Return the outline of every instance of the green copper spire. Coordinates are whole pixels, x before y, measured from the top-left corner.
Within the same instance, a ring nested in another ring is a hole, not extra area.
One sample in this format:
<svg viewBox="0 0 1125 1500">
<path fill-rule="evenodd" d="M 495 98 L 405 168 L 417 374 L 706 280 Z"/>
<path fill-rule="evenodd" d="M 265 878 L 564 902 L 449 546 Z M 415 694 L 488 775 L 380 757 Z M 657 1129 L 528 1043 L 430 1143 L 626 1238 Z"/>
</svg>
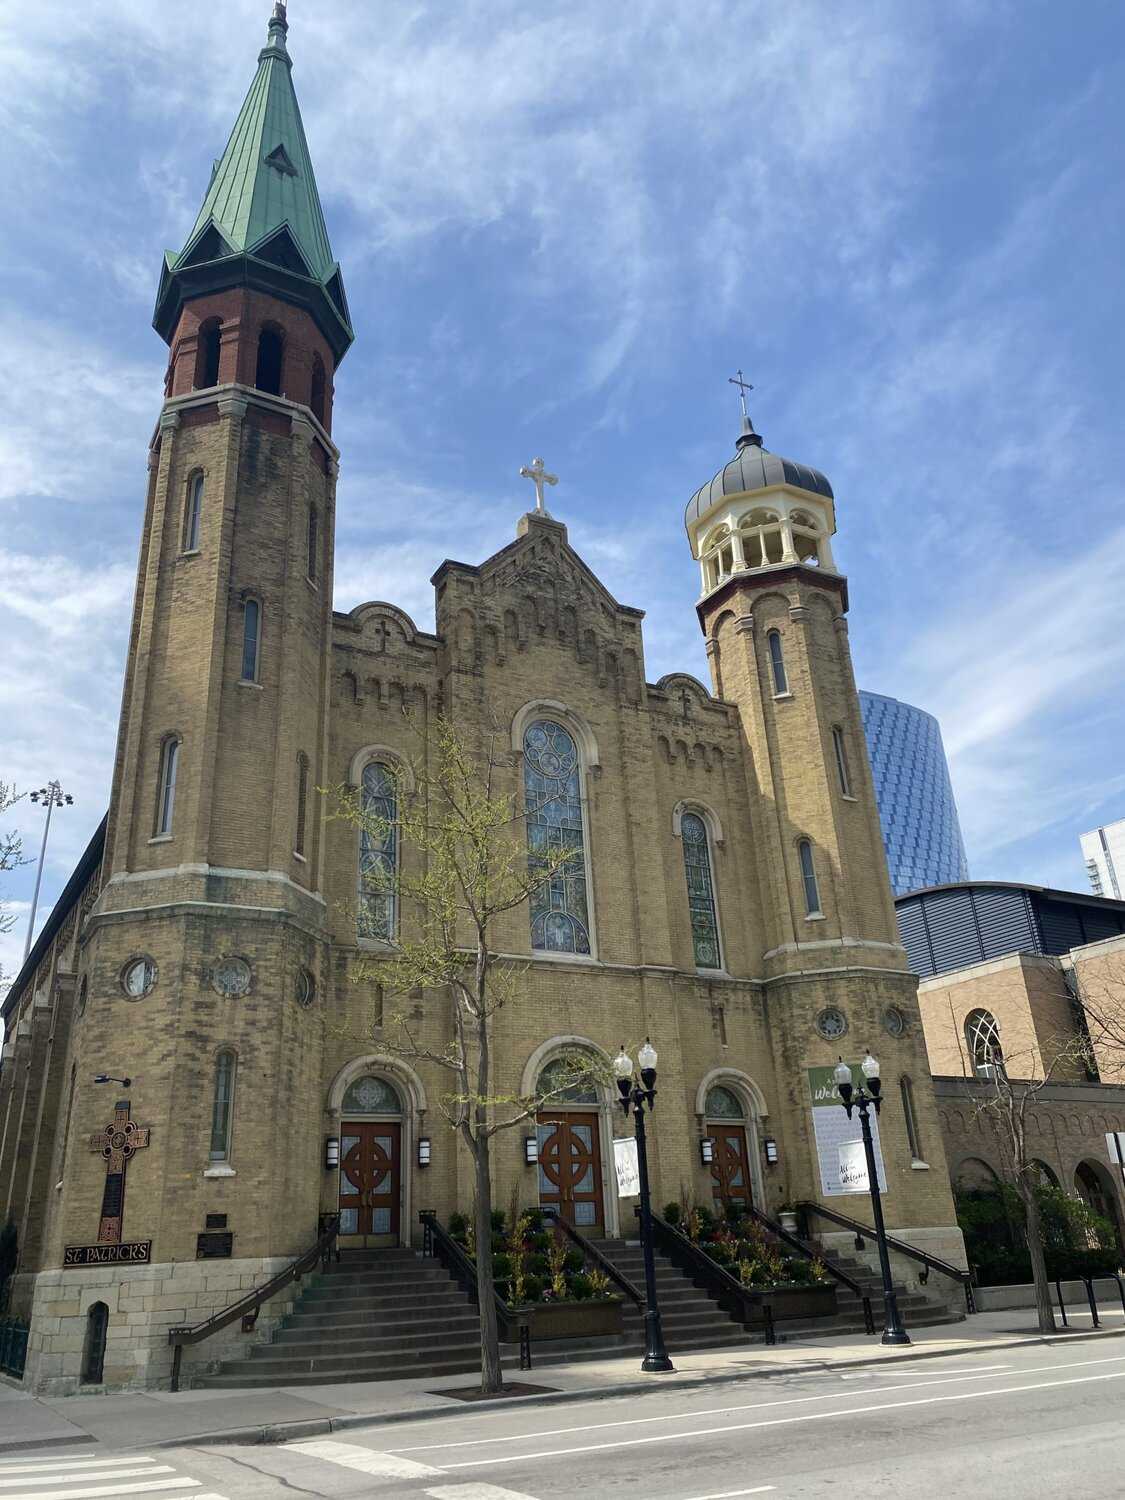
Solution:
<svg viewBox="0 0 1125 1500">
<path fill-rule="evenodd" d="M 241 265 L 237 279 L 227 275 L 225 284 L 250 282 L 312 309 L 323 326 L 323 313 L 336 328 L 323 328 L 340 357 L 353 338 L 339 267 L 332 252 L 292 78 L 292 62 L 287 49 L 288 25 L 284 0 L 277 0 L 256 74 L 221 159 L 216 164 L 200 213 L 183 250 L 167 254 L 154 324 L 169 339 L 183 299 L 218 289 L 224 264 L 229 274 Z M 211 273 L 201 278 L 195 273 L 206 267 Z M 306 283 L 295 296 L 297 281 Z M 312 302 L 328 303 L 317 311 Z M 277 278 L 284 272 L 284 288 Z"/>
</svg>

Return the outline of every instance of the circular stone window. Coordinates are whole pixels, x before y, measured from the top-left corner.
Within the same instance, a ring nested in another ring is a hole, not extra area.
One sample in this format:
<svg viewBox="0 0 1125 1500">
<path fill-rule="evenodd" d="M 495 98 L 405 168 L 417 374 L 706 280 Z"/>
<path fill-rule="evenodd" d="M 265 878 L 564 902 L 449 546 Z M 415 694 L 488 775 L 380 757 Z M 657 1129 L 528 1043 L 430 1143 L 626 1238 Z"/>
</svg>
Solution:
<svg viewBox="0 0 1125 1500">
<path fill-rule="evenodd" d="M 884 1009 L 882 1018 L 883 1026 L 887 1033 L 893 1037 L 901 1037 L 906 1029 L 906 1019 L 902 1011 L 894 1006 L 889 1006 Z"/>
<path fill-rule="evenodd" d="M 314 975 L 307 969 L 303 968 L 298 972 L 296 990 L 296 998 L 299 1005 L 304 1008 L 311 1006 L 315 1000 L 316 992 L 316 983 Z"/>
<path fill-rule="evenodd" d="M 145 955 L 131 960 L 125 965 L 121 975 L 121 985 L 127 997 L 133 1000 L 142 998 L 150 992 L 156 980 L 156 966 L 153 960 Z"/>
<path fill-rule="evenodd" d="M 212 978 L 213 986 L 219 994 L 228 997 L 244 996 L 250 989 L 252 975 L 250 965 L 241 957 L 229 957 L 221 960 L 215 966 Z"/>
<path fill-rule="evenodd" d="M 821 1036 L 828 1040 L 833 1041 L 843 1037 L 848 1032 L 848 1024 L 846 1016 L 839 1008 L 830 1007 L 823 1010 L 817 1018 L 816 1027 Z"/>
</svg>

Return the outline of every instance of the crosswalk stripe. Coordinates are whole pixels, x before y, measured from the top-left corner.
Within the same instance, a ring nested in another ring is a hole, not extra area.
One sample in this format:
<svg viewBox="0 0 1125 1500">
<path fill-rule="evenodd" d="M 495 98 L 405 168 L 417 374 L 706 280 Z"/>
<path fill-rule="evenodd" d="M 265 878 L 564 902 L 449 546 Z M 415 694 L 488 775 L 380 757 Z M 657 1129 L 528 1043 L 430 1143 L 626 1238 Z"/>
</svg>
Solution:
<svg viewBox="0 0 1125 1500">
<path fill-rule="evenodd" d="M 121 1457 L 109 1458 L 84 1458 L 80 1459 L 58 1458 L 51 1460 L 32 1460 L 0 1467 L 0 1474 L 31 1474 L 44 1471 L 59 1472 L 74 1470 L 88 1470 L 127 1463 L 134 1464 L 155 1464 L 156 1459 L 146 1456 L 130 1456 L 126 1460 Z"/>
<path fill-rule="evenodd" d="M 93 1469 L 112 1469 L 117 1464 L 156 1464 L 156 1460 L 138 1454 L 135 1459 L 131 1453 L 128 1458 L 54 1458 L 26 1464 L 13 1464 L 0 1472 L 11 1475 L 56 1475 L 61 1479 L 73 1478 L 67 1470 L 82 1470 L 73 1477 L 79 1480 Z M 0 1485 L 19 1485 L 18 1479 L 0 1479 Z M 172 1473 L 166 1464 L 162 1468 L 162 1473 Z M 89 1475 L 93 1479 L 98 1479 L 98 1475 Z M 138 1469 L 135 1473 L 143 1473 Z"/>
<path fill-rule="evenodd" d="M 115 1483 L 83 1487 L 47 1490 L 36 1489 L 8 1495 L 5 1500 L 99 1500 L 104 1497 L 145 1494 L 158 1491 L 193 1489 L 202 1489 L 201 1482 L 189 1478 L 177 1477 L 172 1479 L 152 1480 L 120 1484 Z M 75 1483 L 79 1476 L 74 1476 L 70 1483 Z M 108 1475 L 96 1476 L 109 1479 Z"/>
<path fill-rule="evenodd" d="M 288 1450 L 335 1463 L 363 1473 L 386 1478 L 408 1478 L 441 1475 L 444 1470 L 386 1453 L 372 1451 L 356 1445 L 326 1439 L 301 1441 L 284 1445 Z"/>
<path fill-rule="evenodd" d="M 535 1497 L 485 1483 L 471 1483 L 467 1484 L 457 1484 L 429 1489 L 424 1493 L 433 1500 L 535 1500 Z"/>
<path fill-rule="evenodd" d="M 126 1467 L 119 1467 L 111 1472 L 95 1474 L 74 1474 L 53 1470 L 46 1473 L 38 1473 L 11 1478 L 0 1478 L 0 1488 L 32 1484 L 40 1484 L 57 1480 L 64 1482 L 80 1482 L 88 1477 L 92 1479 L 129 1478 L 151 1474 L 171 1474 L 175 1472 L 171 1465 L 155 1465 L 151 1460 L 139 1466 L 133 1466 L 129 1460 L 125 1460 Z M 118 1459 L 116 1464 L 121 1465 L 123 1460 Z"/>
</svg>

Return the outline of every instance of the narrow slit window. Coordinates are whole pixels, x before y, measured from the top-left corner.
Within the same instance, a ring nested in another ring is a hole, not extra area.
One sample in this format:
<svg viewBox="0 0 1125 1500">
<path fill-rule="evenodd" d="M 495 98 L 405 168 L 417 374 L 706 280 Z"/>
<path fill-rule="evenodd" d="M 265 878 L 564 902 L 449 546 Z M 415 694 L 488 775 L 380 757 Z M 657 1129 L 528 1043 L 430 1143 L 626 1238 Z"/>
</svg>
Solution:
<svg viewBox="0 0 1125 1500">
<path fill-rule="evenodd" d="M 180 741 L 175 738 L 168 738 L 164 743 L 161 754 L 160 775 L 156 827 L 157 836 L 172 834 L 176 786 L 180 748 Z"/>
<path fill-rule="evenodd" d="M 811 916 L 822 914 L 811 843 L 807 840 L 802 840 L 798 847 L 807 914 Z"/>
<path fill-rule="evenodd" d="M 326 411 L 326 376 L 324 364 L 319 355 L 314 357 L 311 381 L 310 404 L 312 412 L 321 425 L 325 425 Z"/>
<path fill-rule="evenodd" d="M 205 482 L 203 473 L 194 474 L 189 482 L 185 516 L 183 547 L 185 553 L 198 551 L 200 543 L 201 517 Z"/>
<path fill-rule="evenodd" d="M 840 727 L 834 727 L 832 731 L 834 749 L 841 791 L 846 798 L 852 796 L 852 791 L 843 732 Z"/>
<path fill-rule="evenodd" d="M 904 1122 L 906 1126 L 909 1147 L 913 1161 L 924 1161 L 917 1121 L 911 1079 L 904 1075 L 900 1080 L 900 1089 Z"/>
<path fill-rule="evenodd" d="M 230 1157 L 236 1059 L 233 1051 L 225 1050 L 219 1053 L 216 1059 L 210 1148 L 209 1155 L 212 1162 L 228 1161 Z"/>
<path fill-rule="evenodd" d="M 294 848 L 296 853 L 304 856 L 305 852 L 309 761 L 307 756 L 302 753 L 298 756 L 297 769 L 297 792 L 296 831 Z"/>
<path fill-rule="evenodd" d="M 307 535 L 307 576 L 309 580 L 315 583 L 318 577 L 319 525 L 319 515 L 316 505 L 310 505 L 308 514 Z"/>
<path fill-rule="evenodd" d="M 781 636 L 778 631 L 774 630 L 768 633 L 768 642 L 771 670 L 775 694 L 783 694 L 788 692 L 787 678 L 783 652 L 783 646 Z"/>
<path fill-rule="evenodd" d="M 244 682 L 254 682 L 258 680 L 260 648 L 261 607 L 256 599 L 250 598 L 245 601 L 244 610 L 244 628 L 241 675 Z"/>
</svg>

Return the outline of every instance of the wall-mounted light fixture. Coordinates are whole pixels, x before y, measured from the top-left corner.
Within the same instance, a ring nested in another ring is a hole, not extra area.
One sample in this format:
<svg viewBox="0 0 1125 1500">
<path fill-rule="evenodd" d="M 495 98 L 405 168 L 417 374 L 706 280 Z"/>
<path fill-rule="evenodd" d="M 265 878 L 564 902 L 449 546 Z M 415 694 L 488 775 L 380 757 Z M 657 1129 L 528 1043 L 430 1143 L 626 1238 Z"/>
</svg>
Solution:
<svg viewBox="0 0 1125 1500">
<path fill-rule="evenodd" d="M 418 1146 L 417 1155 L 419 1167 L 425 1168 L 429 1166 L 431 1162 L 431 1138 L 422 1136 L 418 1140 Z"/>
<path fill-rule="evenodd" d="M 328 1136 L 325 1142 L 325 1169 L 329 1171 L 337 1169 L 340 1163 L 340 1139 L 336 1136 Z"/>
<path fill-rule="evenodd" d="M 777 1143 L 775 1139 L 771 1137 L 766 1137 L 763 1142 L 763 1147 L 767 1163 L 771 1165 L 777 1164 L 779 1160 L 779 1151 Z"/>
<path fill-rule="evenodd" d="M 714 1160 L 714 1149 L 715 1143 L 713 1138 L 708 1136 L 703 1136 L 699 1141 L 701 1163 L 705 1166 L 711 1165 Z"/>
<path fill-rule="evenodd" d="M 524 1140 L 525 1154 L 525 1163 L 529 1165 L 533 1165 L 537 1164 L 539 1159 L 538 1148 L 538 1140 L 536 1135 L 527 1135 Z"/>
</svg>

